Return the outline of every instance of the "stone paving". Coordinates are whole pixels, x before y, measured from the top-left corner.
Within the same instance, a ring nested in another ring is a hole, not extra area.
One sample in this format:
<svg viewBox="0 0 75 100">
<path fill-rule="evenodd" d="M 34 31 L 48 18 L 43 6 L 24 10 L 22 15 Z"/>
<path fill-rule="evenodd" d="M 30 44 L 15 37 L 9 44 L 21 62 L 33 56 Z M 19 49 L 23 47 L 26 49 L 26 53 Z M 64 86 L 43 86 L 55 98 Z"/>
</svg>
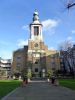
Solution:
<svg viewBox="0 0 75 100">
<path fill-rule="evenodd" d="M 42 81 L 44 82 L 38 81 L 40 82 L 35 82 L 35 81 L 30 83 L 24 87 L 20 87 L 16 89 L 16 90 L 9 94 L 5 97 L 2 99 L 0 100 L 75 100 L 75 91 L 69 89 L 64 87 L 51 85 L 52 84 Z"/>
</svg>

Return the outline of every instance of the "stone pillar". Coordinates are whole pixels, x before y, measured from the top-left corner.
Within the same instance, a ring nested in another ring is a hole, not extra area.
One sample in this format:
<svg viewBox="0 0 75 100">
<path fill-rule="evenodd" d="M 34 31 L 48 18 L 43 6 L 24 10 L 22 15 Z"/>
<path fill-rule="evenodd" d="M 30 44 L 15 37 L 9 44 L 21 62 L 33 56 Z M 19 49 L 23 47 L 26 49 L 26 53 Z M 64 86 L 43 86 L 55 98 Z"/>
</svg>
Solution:
<svg viewBox="0 0 75 100">
<path fill-rule="evenodd" d="M 45 69 L 42 69 L 42 77 L 45 78 Z"/>
</svg>

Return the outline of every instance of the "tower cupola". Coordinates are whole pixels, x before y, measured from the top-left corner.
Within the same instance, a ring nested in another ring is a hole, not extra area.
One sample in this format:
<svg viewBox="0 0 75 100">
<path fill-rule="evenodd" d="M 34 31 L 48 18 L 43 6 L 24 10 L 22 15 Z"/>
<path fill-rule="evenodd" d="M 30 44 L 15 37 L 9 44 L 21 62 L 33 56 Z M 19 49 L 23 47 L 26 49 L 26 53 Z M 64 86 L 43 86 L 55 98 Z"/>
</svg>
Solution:
<svg viewBox="0 0 75 100">
<path fill-rule="evenodd" d="M 33 21 L 39 21 L 39 15 L 36 9 L 33 14 Z"/>
</svg>

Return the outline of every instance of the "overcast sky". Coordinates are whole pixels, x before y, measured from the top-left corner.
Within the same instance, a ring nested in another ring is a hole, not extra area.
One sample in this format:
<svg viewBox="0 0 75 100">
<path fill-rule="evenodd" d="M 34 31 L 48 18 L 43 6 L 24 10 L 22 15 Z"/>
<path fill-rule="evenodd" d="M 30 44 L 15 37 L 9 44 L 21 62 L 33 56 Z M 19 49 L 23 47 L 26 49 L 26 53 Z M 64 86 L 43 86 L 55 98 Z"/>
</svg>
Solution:
<svg viewBox="0 0 75 100">
<path fill-rule="evenodd" d="M 66 0 L 0 0 L 0 56 L 3 58 L 12 58 L 12 55 L 13 51 L 23 47 L 25 45 L 27 45 L 30 34 L 29 30 L 29 26 L 28 26 L 32 21 L 33 13 L 35 9 L 37 9 L 39 13 L 39 17 L 41 22 L 43 25 L 43 36 L 45 44 L 49 46 L 47 47 L 50 49 L 58 49 L 59 44 L 63 41 L 68 40 L 75 42 L 75 7 L 71 8 L 69 11 L 67 10 L 64 2 L 62 2 Z"/>
</svg>

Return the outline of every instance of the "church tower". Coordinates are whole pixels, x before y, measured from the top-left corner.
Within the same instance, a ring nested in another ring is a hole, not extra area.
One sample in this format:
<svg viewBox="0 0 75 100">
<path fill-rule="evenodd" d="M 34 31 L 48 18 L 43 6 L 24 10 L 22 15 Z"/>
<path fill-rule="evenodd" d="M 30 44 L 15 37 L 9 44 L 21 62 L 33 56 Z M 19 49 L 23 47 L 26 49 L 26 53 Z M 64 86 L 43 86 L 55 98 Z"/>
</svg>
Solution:
<svg viewBox="0 0 75 100">
<path fill-rule="evenodd" d="M 30 37 L 28 43 L 28 70 L 29 68 L 32 72 L 33 74 L 34 72 L 35 76 L 41 75 L 42 71 L 45 72 L 46 71 L 46 67 L 45 63 L 46 65 L 45 53 L 47 48 L 48 47 L 44 45 L 42 33 L 42 28 L 43 26 L 39 20 L 39 15 L 36 9 L 35 12 L 33 14 L 33 20 L 31 24 L 30 25 Z"/>
<path fill-rule="evenodd" d="M 43 41 L 42 32 L 42 25 L 39 20 L 39 15 L 36 9 L 35 12 L 33 14 L 33 21 L 30 25 L 30 39 L 34 41 L 36 40 L 41 41 Z"/>
</svg>

